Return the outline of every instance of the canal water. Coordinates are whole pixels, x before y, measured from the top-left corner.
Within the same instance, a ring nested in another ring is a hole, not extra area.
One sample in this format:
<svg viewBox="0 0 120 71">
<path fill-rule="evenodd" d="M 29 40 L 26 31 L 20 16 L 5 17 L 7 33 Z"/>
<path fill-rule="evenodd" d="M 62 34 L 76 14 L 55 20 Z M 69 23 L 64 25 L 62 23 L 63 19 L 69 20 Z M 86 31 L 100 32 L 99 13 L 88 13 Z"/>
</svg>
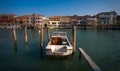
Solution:
<svg viewBox="0 0 120 71">
<path fill-rule="evenodd" d="M 80 54 L 78 50 L 79 47 L 83 48 L 86 52 L 93 60 L 102 70 L 103 71 L 120 71 L 120 30 L 87 30 L 77 29 L 77 39 L 76 50 L 75 54 L 67 57 L 61 58 L 49 58 L 45 56 L 45 52 L 43 48 L 42 52 L 43 50 L 43 55 L 41 55 L 40 42 L 39 30 L 38 29 L 34 30 L 35 29 L 29 29 L 28 32 L 28 45 L 25 45 L 24 38 L 24 30 L 16 30 L 17 38 L 17 50 L 14 50 L 14 44 L 13 40 L 12 31 L 11 29 L 0 29 L 0 71 L 92 71 L 91 67 L 89 65 L 83 57 L 80 57 Z M 69 41 L 71 41 L 71 29 L 60 29 L 61 31 L 65 31 L 68 33 Z M 45 29 L 44 34 L 44 48 L 47 44 L 48 42 L 47 33 Z"/>
</svg>

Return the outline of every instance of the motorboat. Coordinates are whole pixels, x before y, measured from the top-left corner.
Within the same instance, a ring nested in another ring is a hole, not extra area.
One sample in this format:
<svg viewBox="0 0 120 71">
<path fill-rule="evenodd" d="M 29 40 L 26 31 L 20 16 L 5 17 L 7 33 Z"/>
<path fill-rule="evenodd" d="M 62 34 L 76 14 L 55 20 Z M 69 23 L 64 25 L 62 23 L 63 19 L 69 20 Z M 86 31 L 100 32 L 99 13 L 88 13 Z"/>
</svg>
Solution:
<svg viewBox="0 0 120 71">
<path fill-rule="evenodd" d="M 46 55 L 49 56 L 67 56 L 72 54 L 73 52 L 73 48 L 70 43 L 67 37 L 67 36 L 66 32 L 52 32 L 51 38 L 49 42 L 48 43 L 48 44 L 45 49 L 46 51 Z"/>
</svg>

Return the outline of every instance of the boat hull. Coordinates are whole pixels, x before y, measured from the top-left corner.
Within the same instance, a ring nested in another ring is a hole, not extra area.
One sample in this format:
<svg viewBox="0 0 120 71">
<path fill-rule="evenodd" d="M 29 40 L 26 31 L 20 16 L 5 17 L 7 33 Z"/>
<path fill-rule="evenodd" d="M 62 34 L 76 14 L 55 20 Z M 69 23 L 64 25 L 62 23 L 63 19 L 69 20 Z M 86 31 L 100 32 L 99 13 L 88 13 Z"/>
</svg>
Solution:
<svg viewBox="0 0 120 71">
<path fill-rule="evenodd" d="M 54 35 L 56 36 L 52 36 L 48 44 L 45 49 L 46 49 L 46 55 L 49 56 L 56 56 L 54 57 L 61 56 L 67 56 L 72 54 L 73 52 L 73 48 L 68 40 L 67 36 Z"/>
<path fill-rule="evenodd" d="M 74 50 L 70 49 L 65 52 L 53 52 L 49 50 L 46 50 L 46 55 L 49 56 L 55 56 L 62 57 L 71 55 L 73 52 L 73 51 Z"/>
</svg>

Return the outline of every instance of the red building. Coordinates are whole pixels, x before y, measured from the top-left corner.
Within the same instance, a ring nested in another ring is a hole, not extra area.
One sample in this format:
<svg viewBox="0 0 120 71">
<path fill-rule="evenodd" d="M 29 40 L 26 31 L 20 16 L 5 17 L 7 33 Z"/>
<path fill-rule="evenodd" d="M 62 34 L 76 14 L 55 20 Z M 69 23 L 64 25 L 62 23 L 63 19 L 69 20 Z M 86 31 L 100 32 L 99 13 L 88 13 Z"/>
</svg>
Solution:
<svg viewBox="0 0 120 71">
<path fill-rule="evenodd" d="M 0 14 L 0 26 L 6 28 L 12 28 L 15 24 L 15 19 L 16 15 L 14 14 Z"/>
</svg>

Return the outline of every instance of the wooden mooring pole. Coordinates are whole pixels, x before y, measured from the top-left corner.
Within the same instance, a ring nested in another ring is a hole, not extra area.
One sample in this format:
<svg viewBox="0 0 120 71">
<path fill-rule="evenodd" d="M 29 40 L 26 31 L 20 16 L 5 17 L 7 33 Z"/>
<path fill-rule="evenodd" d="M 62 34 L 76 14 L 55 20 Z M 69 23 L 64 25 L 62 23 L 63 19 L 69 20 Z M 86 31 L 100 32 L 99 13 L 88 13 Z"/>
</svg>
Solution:
<svg viewBox="0 0 120 71">
<path fill-rule="evenodd" d="M 84 53 L 86 52 L 81 48 L 79 48 L 79 50 L 84 57 L 91 67 L 92 67 L 93 71 L 101 71 L 101 70 L 94 62 L 87 54 L 88 53 Z"/>
<path fill-rule="evenodd" d="M 72 29 L 72 33 L 73 37 L 72 35 L 73 39 L 71 40 L 73 40 L 72 44 L 74 49 L 74 53 L 76 49 L 76 26 L 73 26 Z"/>
<path fill-rule="evenodd" d="M 44 31 L 42 26 L 40 29 L 40 56 L 43 57 L 43 49 L 44 37 Z"/>
<path fill-rule="evenodd" d="M 40 47 L 43 47 L 43 44 L 44 40 L 43 42 L 44 38 L 44 31 L 42 26 L 40 29 Z"/>
<path fill-rule="evenodd" d="M 17 42 L 16 31 L 14 27 L 12 30 L 14 43 L 14 49 L 17 50 Z"/>
<path fill-rule="evenodd" d="M 27 29 L 27 25 L 25 25 L 24 32 L 25 44 L 28 44 L 28 38 Z"/>
<path fill-rule="evenodd" d="M 48 27 L 47 29 L 48 41 L 50 40 L 50 29 Z"/>
</svg>

